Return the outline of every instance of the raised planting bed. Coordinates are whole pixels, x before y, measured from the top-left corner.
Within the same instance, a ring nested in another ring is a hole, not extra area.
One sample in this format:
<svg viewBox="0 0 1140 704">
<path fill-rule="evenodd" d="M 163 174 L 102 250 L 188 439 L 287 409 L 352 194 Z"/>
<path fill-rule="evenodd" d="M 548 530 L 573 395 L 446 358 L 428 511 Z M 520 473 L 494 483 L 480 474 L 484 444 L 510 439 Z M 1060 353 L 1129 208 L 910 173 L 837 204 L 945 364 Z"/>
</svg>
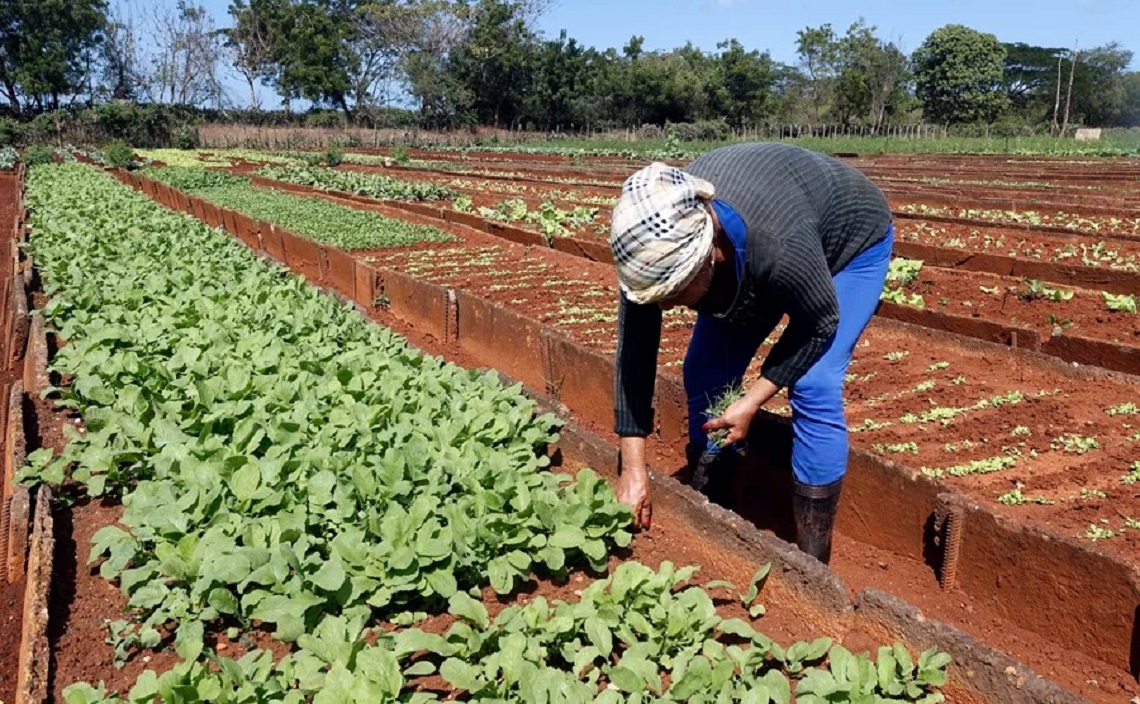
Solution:
<svg viewBox="0 0 1140 704">
<path fill-rule="evenodd" d="M 1074 232 L 1092 236 L 1123 235 L 1140 235 L 1140 216 L 1136 216 L 1134 210 L 1118 215 L 1085 215 L 1060 211 L 1040 210 L 1033 208 L 1014 210 L 983 206 L 973 207 L 967 205 L 927 205 L 920 202 L 892 202 L 892 207 L 901 213 L 929 217 L 949 218 L 983 225 L 1014 226 L 1059 233 Z"/>
<path fill-rule="evenodd" d="M 183 193 L 199 197 L 216 206 L 240 212 L 254 220 L 267 220 L 310 239 L 347 249 L 353 249 L 408 245 L 420 242 L 443 242 L 450 238 L 436 228 L 405 224 L 376 214 L 340 207 L 323 200 L 254 188 L 247 178 L 234 176 L 224 172 L 167 167 L 147 170 L 147 175 L 171 186 Z"/>
<path fill-rule="evenodd" d="M 562 474 L 544 470 L 554 421 L 498 380 L 423 357 L 400 340 L 190 218 L 165 212 L 101 174 L 81 167 L 39 167 L 28 187 L 35 214 L 32 245 L 51 299 L 43 314 L 65 342 L 52 364 L 66 382 L 60 398 L 81 423 L 59 457 L 39 452 L 22 474 L 28 481 L 58 484 L 71 495 L 103 498 L 59 510 L 64 532 L 59 574 L 74 577 L 59 596 L 53 696 L 76 678 L 108 682 L 71 688 L 68 700 L 121 701 L 109 692 L 135 684 L 129 700 L 183 701 L 186 696 L 303 700 L 336 696 L 410 702 L 457 698 L 534 701 L 557 689 L 563 701 L 749 701 L 764 690 L 776 701 L 820 701 L 841 691 L 889 694 L 900 701 L 956 701 L 1075 702 L 1008 659 L 874 591 L 861 594 L 853 609 L 844 588 L 816 563 L 709 508 L 678 484 L 656 479 L 663 506 L 661 531 L 629 541 L 627 513 L 597 476 L 567 460 Z M 942 674 L 950 658 L 931 650 L 916 661 L 903 647 L 877 648 L 903 632 L 914 643 L 944 644 L 964 659 Z M 561 449 L 600 458 L 606 450 L 572 427 Z M 740 586 L 694 582 L 695 571 L 674 568 L 669 560 L 703 562 L 708 576 L 732 579 Z M 123 623 L 111 622 L 113 650 L 101 643 L 104 621 L 127 609 Z M 89 541 L 100 577 L 80 566 Z M 107 661 L 116 654 L 134 661 L 117 671 Z M 166 673 L 140 672 L 147 656 Z M 753 574 L 763 556 L 779 563 Z M 876 662 L 852 653 L 871 647 Z"/>
<path fill-rule="evenodd" d="M 970 271 L 924 266 L 921 261 L 895 258 L 887 299 L 904 306 L 891 317 L 922 325 L 926 316 L 950 314 L 975 320 L 996 323 L 1003 329 L 1022 332 L 1015 346 L 1041 350 L 1064 359 L 1140 375 L 1140 317 L 1136 312 L 1136 296 L 1057 286 L 1034 279 L 1020 279 Z M 1075 349 L 1081 346 L 1089 347 L 1086 354 L 1073 356 Z M 1113 350 L 1098 361 L 1097 350 Z"/>
<path fill-rule="evenodd" d="M 1014 518 L 990 531 L 1000 537 L 1020 531 L 1018 561 L 1010 564 L 1009 579 L 995 585 L 987 569 L 963 572 L 969 590 L 961 597 L 972 604 L 970 613 L 957 612 L 925 592 L 907 592 L 928 598 L 923 607 L 945 613 L 947 619 L 983 631 L 988 639 L 1005 640 L 1027 657 L 1053 663 L 1070 656 L 1048 656 L 1056 646 L 1076 653 L 1082 669 L 1128 671 L 1127 646 L 1134 629 L 1132 565 L 1088 548 L 1094 543 L 1060 534 L 1060 528 L 1033 528 Z M 596 427 L 609 427 L 612 366 L 607 357 L 548 336 L 528 315 L 488 309 L 478 298 L 376 268 L 371 270 L 375 305 L 412 318 L 416 330 L 444 343 L 451 340 L 486 365 L 510 364 L 524 380 L 535 379 Z M 993 347 L 965 345 L 959 340 L 885 323 L 872 325 L 866 354 L 881 354 L 880 366 L 897 364 L 911 355 L 894 348 L 898 340 L 879 336 L 903 336 L 919 349 L 944 347 L 968 369 L 983 368 L 996 376 L 978 381 L 959 372 L 945 379 L 947 389 L 966 391 L 973 399 L 939 411 L 939 425 L 949 411 L 948 433 L 955 433 L 964 419 L 978 420 L 977 433 L 993 427 L 992 418 L 1030 418 L 1042 398 L 1053 401 L 1059 423 L 1081 427 L 1067 411 L 1065 394 L 1030 396 L 1008 384 L 1026 376 L 1025 365 L 1046 377 L 1041 390 L 1057 388 L 1058 382 L 1089 393 L 1090 402 L 1134 396 L 1134 382 L 1080 372 L 1028 354 L 995 355 Z M 909 470 L 860 451 L 841 517 L 846 532 L 862 541 L 921 562 L 927 554 L 939 554 L 929 543 L 929 525 L 939 491 L 939 483 L 917 471 L 924 466 L 933 474 L 950 466 L 910 464 Z M 676 376 L 660 377 L 661 460 L 672 467 L 683 439 L 683 398 Z M 915 408 L 938 408 L 938 400 L 915 397 L 940 385 L 916 387 L 913 372 L 886 384 L 900 405 L 899 423 L 924 433 L 935 416 L 901 420 Z M 1059 615 L 1045 627 L 1020 612 L 1027 604 L 1021 597 L 1028 584 L 1039 591 L 1039 602 L 1055 603 Z M 1071 575 L 1063 584 L 1044 578 L 1035 565 L 1064 564 Z M 993 548 L 983 553 L 987 566 L 1012 559 L 1009 550 Z M 880 384 L 878 372 L 854 373 L 849 383 Z M 890 580 L 893 588 L 911 589 L 931 575 L 919 571 L 911 584 Z M 1089 617 L 1105 625 L 1093 640 L 1082 625 Z M 891 393 L 866 394 L 868 410 L 883 404 Z M 870 416 L 872 424 L 851 422 L 867 433 L 890 427 Z M 890 486 L 899 501 L 883 502 L 883 486 Z M 486 246 L 486 236 L 471 232 L 471 246 Z M 933 374 L 947 368 L 934 359 L 924 366 Z M 992 517 L 994 494 L 978 515 Z M 883 575 L 855 569 L 854 573 L 873 581 Z M 597 268 L 567 259 L 577 272 Z M 1097 682 L 1120 682 L 1117 675 L 1105 673 Z M 1014 618 L 1017 622 L 994 627 L 994 619 Z M 896 456 L 894 449 L 884 447 L 879 457 Z M 769 489 L 761 497 L 777 499 L 780 492 Z M 1042 553 L 1043 546 L 1056 546 L 1059 554 Z M 848 576 L 856 566 L 848 565 L 840 572 Z M 1055 457 L 1065 457 L 1063 440 Z M 368 269 L 367 263 L 358 261 L 357 270 Z"/>
</svg>

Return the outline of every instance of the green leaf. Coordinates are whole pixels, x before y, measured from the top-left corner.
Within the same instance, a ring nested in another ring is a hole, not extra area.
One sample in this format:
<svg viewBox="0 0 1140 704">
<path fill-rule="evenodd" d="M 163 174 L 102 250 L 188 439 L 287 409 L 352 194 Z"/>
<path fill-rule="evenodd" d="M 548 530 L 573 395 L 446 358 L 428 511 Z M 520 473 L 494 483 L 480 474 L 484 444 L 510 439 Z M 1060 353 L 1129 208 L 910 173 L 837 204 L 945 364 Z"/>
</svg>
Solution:
<svg viewBox="0 0 1140 704">
<path fill-rule="evenodd" d="M 439 673 L 454 689 L 475 693 L 479 691 L 485 686 L 485 682 L 474 667 L 467 663 L 455 658 L 449 658 L 442 663 L 439 669 Z"/>
<path fill-rule="evenodd" d="M 719 632 L 750 640 L 755 637 L 756 632 L 747 622 L 734 618 L 723 620 L 717 624 L 716 628 Z"/>
<path fill-rule="evenodd" d="M 455 652 L 455 647 L 441 635 L 427 633 L 417 629 L 407 629 L 397 633 L 395 639 L 395 652 L 401 656 L 425 651 L 436 655 L 449 656 Z"/>
<path fill-rule="evenodd" d="M 311 579 L 314 585 L 328 592 L 335 592 L 340 590 L 344 585 L 347 579 L 347 575 L 337 559 L 329 559 L 323 563 L 319 570 L 313 575 Z"/>
<path fill-rule="evenodd" d="M 584 621 L 584 629 L 590 642 L 598 651 L 602 657 L 608 658 L 613 651 L 613 642 L 611 630 L 601 619 L 596 616 L 591 616 Z"/>
<path fill-rule="evenodd" d="M 464 593 L 458 592 L 449 599 L 449 612 L 466 620 L 477 627 L 486 628 L 489 624 L 489 615 L 483 604 Z"/>
<path fill-rule="evenodd" d="M 175 650 L 182 659 L 188 661 L 196 661 L 203 650 L 203 641 L 204 629 L 202 621 L 186 621 L 178 628 L 175 640 Z"/>
</svg>

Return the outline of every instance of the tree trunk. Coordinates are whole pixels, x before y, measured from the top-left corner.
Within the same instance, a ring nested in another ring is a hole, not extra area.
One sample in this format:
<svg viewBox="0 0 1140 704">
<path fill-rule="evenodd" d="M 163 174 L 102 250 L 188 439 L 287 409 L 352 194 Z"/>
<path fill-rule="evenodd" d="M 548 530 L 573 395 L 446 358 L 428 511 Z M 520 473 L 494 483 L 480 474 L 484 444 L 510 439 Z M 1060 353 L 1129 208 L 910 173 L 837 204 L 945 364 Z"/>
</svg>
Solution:
<svg viewBox="0 0 1140 704">
<path fill-rule="evenodd" d="M 0 80 L 3 84 L 5 93 L 14 113 L 18 115 L 21 111 L 21 106 L 17 89 L 15 84 L 11 78 L 5 65 L 0 61 Z"/>
<path fill-rule="evenodd" d="M 1058 60 L 1055 103 L 1053 113 L 1052 126 L 1051 130 L 1054 136 L 1058 136 L 1059 130 L 1059 118 L 1063 62 L 1063 56 L 1059 55 Z"/>
<path fill-rule="evenodd" d="M 1062 138 L 1066 134 L 1070 116 L 1071 102 L 1073 85 L 1075 76 L 1075 72 L 1079 54 L 1074 47 L 1069 82 L 1067 92 L 1066 102 L 1061 133 Z"/>
</svg>

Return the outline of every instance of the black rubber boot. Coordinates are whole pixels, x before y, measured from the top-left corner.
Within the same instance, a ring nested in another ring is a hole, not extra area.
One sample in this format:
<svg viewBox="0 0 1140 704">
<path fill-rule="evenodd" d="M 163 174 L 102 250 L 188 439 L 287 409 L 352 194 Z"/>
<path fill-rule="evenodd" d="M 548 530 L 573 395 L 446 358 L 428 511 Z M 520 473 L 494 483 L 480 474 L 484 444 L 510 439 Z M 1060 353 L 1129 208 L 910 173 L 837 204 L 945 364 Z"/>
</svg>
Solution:
<svg viewBox="0 0 1140 704">
<path fill-rule="evenodd" d="M 842 486 L 842 479 L 826 485 L 807 485 L 793 480 L 793 509 L 797 533 L 797 544 L 800 550 L 827 564 L 831 557 L 832 534 Z"/>
<path fill-rule="evenodd" d="M 736 476 L 736 472 L 742 461 L 741 451 L 732 445 L 717 452 L 698 452 L 688 447 L 687 454 L 692 473 L 690 483 L 693 487 L 708 497 L 711 502 L 729 508 L 734 500 L 732 490 Z"/>
</svg>

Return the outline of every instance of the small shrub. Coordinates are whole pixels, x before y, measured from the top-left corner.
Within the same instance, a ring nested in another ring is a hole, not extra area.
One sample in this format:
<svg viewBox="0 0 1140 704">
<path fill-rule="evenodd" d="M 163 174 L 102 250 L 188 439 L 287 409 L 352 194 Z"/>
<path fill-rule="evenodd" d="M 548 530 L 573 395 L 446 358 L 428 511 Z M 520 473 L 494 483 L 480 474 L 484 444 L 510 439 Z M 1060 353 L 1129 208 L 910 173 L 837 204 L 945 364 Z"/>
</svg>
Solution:
<svg viewBox="0 0 1140 704">
<path fill-rule="evenodd" d="M 127 144 L 120 140 L 114 140 L 108 144 L 104 150 L 104 160 L 108 167 L 130 169 L 133 164 L 133 151 Z"/>
<path fill-rule="evenodd" d="M 188 128 L 184 128 L 177 133 L 174 139 L 174 147 L 183 150 L 189 150 L 197 147 L 196 131 Z"/>
<path fill-rule="evenodd" d="M 10 146 L 0 147 L 0 170 L 10 170 L 14 168 L 19 159 L 19 155 L 16 149 Z"/>
<path fill-rule="evenodd" d="M 54 160 L 54 151 L 49 147 L 41 145 L 36 145 L 27 148 L 24 152 L 22 159 L 26 166 L 31 166 L 43 164 L 51 164 Z"/>
<path fill-rule="evenodd" d="M 332 167 L 336 167 L 342 163 L 344 156 L 343 150 L 338 147 L 329 147 L 323 154 L 321 158 L 322 162 L 327 166 Z"/>
<path fill-rule="evenodd" d="M 392 148 L 390 152 L 390 158 L 395 162 L 399 164 L 405 164 L 411 161 L 411 153 L 409 148 L 403 144 Z"/>
</svg>

